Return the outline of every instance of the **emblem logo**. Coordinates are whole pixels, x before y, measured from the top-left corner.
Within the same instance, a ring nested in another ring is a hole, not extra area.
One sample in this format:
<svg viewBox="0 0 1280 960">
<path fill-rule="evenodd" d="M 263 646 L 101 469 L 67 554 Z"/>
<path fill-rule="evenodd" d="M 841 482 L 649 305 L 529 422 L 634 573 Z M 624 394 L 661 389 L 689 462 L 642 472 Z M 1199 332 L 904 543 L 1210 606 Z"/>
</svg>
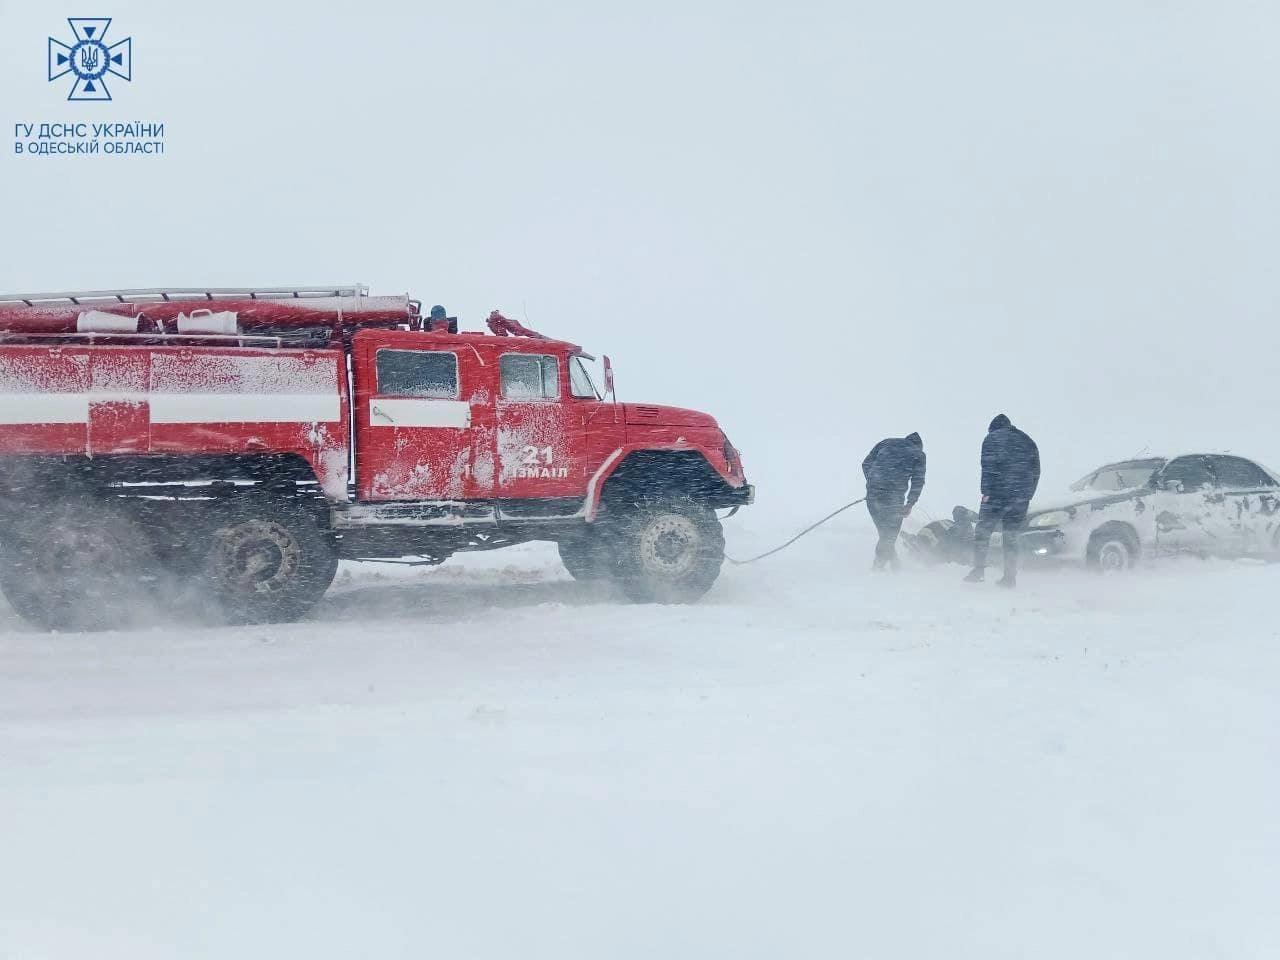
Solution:
<svg viewBox="0 0 1280 960">
<path fill-rule="evenodd" d="M 112 99 L 106 83 L 108 73 L 127 81 L 131 81 L 131 36 L 108 46 L 105 37 L 112 18 L 68 18 L 75 42 L 68 45 L 50 36 L 48 40 L 48 79 L 53 82 L 71 72 L 75 78 L 67 99 L 73 101 L 108 101 Z"/>
</svg>

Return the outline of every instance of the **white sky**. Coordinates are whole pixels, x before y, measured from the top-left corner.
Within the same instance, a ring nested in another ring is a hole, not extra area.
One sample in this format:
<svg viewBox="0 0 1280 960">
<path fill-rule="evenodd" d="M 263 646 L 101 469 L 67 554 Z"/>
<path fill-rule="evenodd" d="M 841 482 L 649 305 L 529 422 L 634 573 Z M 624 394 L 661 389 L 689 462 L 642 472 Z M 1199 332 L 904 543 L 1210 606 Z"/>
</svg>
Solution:
<svg viewBox="0 0 1280 960">
<path fill-rule="evenodd" d="M 1063 484 L 1104 460 L 1151 448 L 1230 448 L 1280 466 L 1275 430 L 1280 348 L 1279 198 L 1280 8 L 1268 3 L 887 3 L 359 4 L 343 17 L 318 4 L 229 2 L 210 5 L 117 1 L 99 9 L 0 0 L 0 195 L 10 228 L 0 234 L 0 290 L 353 280 L 443 303 L 473 327 L 495 306 L 615 359 L 622 398 L 696 406 L 716 414 L 742 451 L 769 515 L 819 513 L 862 492 L 857 462 L 881 436 L 920 430 L 930 456 L 929 510 L 975 499 L 977 447 L 992 414 L 1006 412 L 1040 441 L 1048 486 Z M 114 81 L 112 104 L 66 103 L 66 81 L 45 82 L 45 37 L 67 35 L 66 15 L 111 14 L 111 39 L 133 36 L 133 82 Z M 166 123 L 166 157 L 33 158 L 11 153 L 14 122 L 152 120 Z"/>
</svg>

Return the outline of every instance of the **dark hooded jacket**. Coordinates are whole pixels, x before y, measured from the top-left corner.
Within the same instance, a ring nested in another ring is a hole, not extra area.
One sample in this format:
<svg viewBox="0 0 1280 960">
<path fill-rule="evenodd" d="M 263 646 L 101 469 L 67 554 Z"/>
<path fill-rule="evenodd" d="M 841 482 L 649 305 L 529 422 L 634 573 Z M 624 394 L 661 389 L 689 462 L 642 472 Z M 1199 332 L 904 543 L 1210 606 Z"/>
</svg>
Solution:
<svg viewBox="0 0 1280 960">
<path fill-rule="evenodd" d="M 864 460 L 862 466 L 867 485 L 867 500 L 878 501 L 895 501 L 901 504 L 905 495 L 907 504 L 914 506 L 921 494 L 925 480 L 926 459 L 921 438 L 917 432 L 903 438 L 891 438 L 883 440 L 874 447 Z"/>
<path fill-rule="evenodd" d="M 1003 502 L 1030 502 L 1037 488 L 1040 474 L 1040 459 L 1037 445 L 1027 434 L 1013 426 L 1008 417 L 1002 414 L 992 420 L 981 450 L 981 493 L 992 501 Z"/>
</svg>

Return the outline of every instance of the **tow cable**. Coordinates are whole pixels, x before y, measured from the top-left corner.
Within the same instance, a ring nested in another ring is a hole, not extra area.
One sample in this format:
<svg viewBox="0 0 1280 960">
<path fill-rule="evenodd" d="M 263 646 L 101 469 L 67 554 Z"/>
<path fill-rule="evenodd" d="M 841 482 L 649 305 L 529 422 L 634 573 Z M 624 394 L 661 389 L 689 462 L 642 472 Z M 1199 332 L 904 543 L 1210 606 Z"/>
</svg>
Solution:
<svg viewBox="0 0 1280 960">
<path fill-rule="evenodd" d="M 748 565 L 778 553 L 787 548 L 811 532 L 840 514 L 853 507 L 865 502 L 866 496 L 846 504 L 807 527 L 779 546 L 751 558 L 738 560 L 724 553 L 724 559 L 736 566 Z M 443 561 L 437 559 L 419 560 L 380 558 L 374 562 L 412 566 L 437 565 Z M 723 519 L 728 519 L 739 511 L 737 506 Z"/>
<path fill-rule="evenodd" d="M 724 559 L 736 566 L 741 566 L 750 564 L 780 552 L 820 526 L 847 510 L 866 501 L 864 497 L 844 505 L 801 531 L 789 540 L 777 547 L 753 557 L 742 560 L 738 560 L 731 557 L 725 552 Z"/>
</svg>

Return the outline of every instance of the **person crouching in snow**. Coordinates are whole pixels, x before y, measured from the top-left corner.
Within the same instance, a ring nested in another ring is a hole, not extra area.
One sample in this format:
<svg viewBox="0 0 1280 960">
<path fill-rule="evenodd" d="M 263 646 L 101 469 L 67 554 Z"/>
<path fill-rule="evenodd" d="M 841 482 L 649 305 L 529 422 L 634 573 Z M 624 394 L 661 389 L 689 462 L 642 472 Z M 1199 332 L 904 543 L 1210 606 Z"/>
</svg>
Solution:
<svg viewBox="0 0 1280 960">
<path fill-rule="evenodd" d="M 898 568 L 898 562 L 896 544 L 904 518 L 910 514 L 921 494 L 925 480 L 926 459 L 919 433 L 912 433 L 904 438 L 888 438 L 875 445 L 864 460 L 862 466 L 867 485 L 866 505 L 879 534 L 873 569 Z"/>
</svg>

